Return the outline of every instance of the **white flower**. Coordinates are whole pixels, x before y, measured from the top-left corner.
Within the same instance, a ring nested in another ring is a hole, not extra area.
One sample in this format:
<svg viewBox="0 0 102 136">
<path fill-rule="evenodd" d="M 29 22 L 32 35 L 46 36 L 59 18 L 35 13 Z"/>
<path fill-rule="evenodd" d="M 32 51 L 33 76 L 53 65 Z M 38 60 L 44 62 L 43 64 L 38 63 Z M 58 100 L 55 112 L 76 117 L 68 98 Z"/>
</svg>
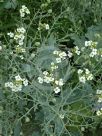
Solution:
<svg viewBox="0 0 102 136">
<path fill-rule="evenodd" d="M 58 116 L 62 119 L 64 119 L 64 115 L 62 114 L 61 114 Z"/>
<path fill-rule="evenodd" d="M 15 92 L 21 91 L 22 89 L 22 85 L 16 85 L 12 87 L 12 91 Z"/>
<path fill-rule="evenodd" d="M 20 136 L 23 136 L 23 132 L 20 132 Z"/>
<path fill-rule="evenodd" d="M 51 76 L 49 80 L 51 81 L 49 82 L 52 82 L 54 81 L 54 78 L 52 77 Z"/>
<path fill-rule="evenodd" d="M 93 55 L 97 55 L 97 49 L 92 49 L 92 52 L 95 54 Z"/>
<path fill-rule="evenodd" d="M 95 57 L 93 56 L 97 55 L 97 49 L 92 49 L 92 51 L 89 56 L 91 57 Z"/>
<path fill-rule="evenodd" d="M 47 71 L 43 71 L 43 75 L 47 76 L 49 73 Z"/>
<path fill-rule="evenodd" d="M 9 82 L 9 87 L 12 88 L 13 88 L 14 84 L 11 82 Z"/>
<path fill-rule="evenodd" d="M 12 83 L 14 82 L 9 82 L 5 83 L 5 87 L 7 87 L 12 88 L 10 89 L 14 92 L 17 92 L 22 90 L 22 82 L 24 86 L 27 86 L 28 84 L 28 80 L 27 79 L 23 79 L 19 76 L 21 75 L 18 75 L 16 76 L 15 77 L 16 82 Z"/>
<path fill-rule="evenodd" d="M 82 74 L 83 72 L 83 70 L 79 69 L 78 70 L 78 74 Z"/>
<path fill-rule="evenodd" d="M 19 28 L 17 28 L 17 32 L 25 34 L 24 33 L 26 32 L 25 28 L 21 27 Z"/>
<path fill-rule="evenodd" d="M 92 41 L 85 41 L 85 46 L 87 47 L 92 45 Z"/>
<path fill-rule="evenodd" d="M 16 40 L 20 39 L 19 38 L 19 35 L 15 35 L 14 38 Z"/>
<path fill-rule="evenodd" d="M 38 77 L 38 81 L 41 85 L 43 82 L 43 78 L 39 77 Z"/>
<path fill-rule="evenodd" d="M 63 80 L 64 79 L 60 79 L 59 82 L 59 86 L 63 86 L 64 85 Z"/>
<path fill-rule="evenodd" d="M 90 74 L 86 77 L 87 79 L 88 80 L 93 80 L 93 76 L 94 75 Z"/>
<path fill-rule="evenodd" d="M 28 85 L 28 81 L 29 80 L 25 79 L 23 81 L 24 86 L 27 86 Z"/>
<path fill-rule="evenodd" d="M 61 58 L 56 58 L 56 63 L 61 63 Z"/>
<path fill-rule="evenodd" d="M 68 52 L 68 56 L 70 59 L 73 55 L 69 50 Z"/>
<path fill-rule="evenodd" d="M 8 81 L 6 84 L 5 82 L 5 87 L 9 87 Z"/>
<path fill-rule="evenodd" d="M 18 44 L 22 46 L 24 43 L 23 41 L 19 41 L 19 43 Z"/>
<path fill-rule="evenodd" d="M 6 34 L 9 36 L 11 37 L 9 38 L 13 38 L 14 37 L 14 33 L 10 32 Z"/>
<path fill-rule="evenodd" d="M 28 14 L 30 14 L 30 12 L 28 8 L 24 5 L 22 5 L 22 8 L 20 10 L 20 15 L 21 17 L 25 17 L 25 13 Z"/>
<path fill-rule="evenodd" d="M 55 87 L 57 88 L 54 88 L 54 91 L 56 94 L 60 92 L 60 88 L 59 87 Z"/>
<path fill-rule="evenodd" d="M 101 103 L 102 102 L 102 98 L 100 97 L 99 96 L 98 102 Z"/>
<path fill-rule="evenodd" d="M 79 79 L 80 82 L 85 83 L 86 81 L 86 80 L 85 76 L 80 76 Z"/>
<path fill-rule="evenodd" d="M 99 109 L 96 113 L 98 117 L 99 116 L 102 115 L 102 113 Z"/>
<path fill-rule="evenodd" d="M 25 14 L 30 14 L 30 12 L 28 8 L 26 8 L 25 12 L 27 13 Z"/>
<path fill-rule="evenodd" d="M 89 56 L 92 57 L 94 57 L 94 53 L 92 51 Z"/>
<path fill-rule="evenodd" d="M 41 29 L 39 26 L 38 28 L 37 28 L 39 32 Z"/>
<path fill-rule="evenodd" d="M 16 86 L 13 86 L 12 91 L 14 92 L 18 92 L 18 90 Z"/>
<path fill-rule="evenodd" d="M 16 75 L 18 76 L 15 76 L 15 80 L 18 81 L 22 81 L 22 77 L 21 79 L 20 75 Z"/>
<path fill-rule="evenodd" d="M 28 117 L 26 117 L 25 120 L 26 123 L 30 122 L 30 118 Z"/>
<path fill-rule="evenodd" d="M 85 69 L 85 73 L 88 74 L 90 74 L 90 71 L 87 69 Z"/>
<path fill-rule="evenodd" d="M 26 51 L 23 47 L 21 50 L 23 53 L 26 52 Z"/>
<path fill-rule="evenodd" d="M 22 34 L 22 33 L 18 35 L 19 40 L 23 41 L 25 37 L 24 34 Z"/>
<path fill-rule="evenodd" d="M 54 55 L 58 55 L 59 53 L 60 52 L 56 50 L 54 51 L 53 52 Z"/>
<path fill-rule="evenodd" d="M 20 10 L 20 16 L 23 17 L 25 16 L 25 14 L 21 8 Z"/>
<path fill-rule="evenodd" d="M 58 68 L 58 66 L 54 64 L 56 63 L 52 62 L 51 63 L 51 67 L 52 71 Z"/>
<path fill-rule="evenodd" d="M 61 52 L 60 54 L 59 52 L 59 57 L 63 59 L 65 59 L 67 55 L 65 52 Z"/>
<path fill-rule="evenodd" d="M 85 131 L 85 127 L 81 127 L 81 131 L 84 132 Z"/>
<path fill-rule="evenodd" d="M 50 77 L 44 76 L 44 82 L 46 83 L 50 83 Z"/>
<path fill-rule="evenodd" d="M 20 91 L 22 90 L 22 85 L 18 85 L 20 86 L 17 86 L 17 90 Z"/>
<path fill-rule="evenodd" d="M 63 86 L 64 82 L 63 84 L 63 79 L 58 79 L 60 80 L 55 80 L 55 84 L 61 86 Z"/>
<path fill-rule="evenodd" d="M 57 86 L 59 82 L 57 81 L 59 80 L 55 80 L 55 83 Z"/>
<path fill-rule="evenodd" d="M 0 46 L 0 52 L 2 50 L 2 46 Z"/>
<path fill-rule="evenodd" d="M 24 5 L 22 5 L 22 10 L 24 11 L 27 7 Z"/>
<path fill-rule="evenodd" d="M 75 49 L 75 53 L 78 55 L 80 55 L 80 51 L 78 46 L 76 46 Z"/>
<path fill-rule="evenodd" d="M 13 83 L 11 82 L 7 82 L 6 84 L 5 82 L 5 87 L 12 87 L 13 85 Z"/>
<path fill-rule="evenodd" d="M 102 90 L 97 90 L 96 94 L 102 94 Z"/>
<path fill-rule="evenodd" d="M 24 59 L 23 55 L 18 56 L 23 60 Z"/>
<path fill-rule="evenodd" d="M 53 62 L 51 62 L 51 65 L 54 66 L 56 64 Z"/>
<path fill-rule="evenodd" d="M 37 55 L 36 54 L 32 53 L 31 56 L 31 58 L 33 58 Z"/>
<path fill-rule="evenodd" d="M 48 30 L 49 30 L 49 25 L 47 24 L 45 24 L 45 29 Z"/>
<path fill-rule="evenodd" d="M 80 51 L 76 51 L 76 54 L 79 55 L 80 55 Z"/>
</svg>

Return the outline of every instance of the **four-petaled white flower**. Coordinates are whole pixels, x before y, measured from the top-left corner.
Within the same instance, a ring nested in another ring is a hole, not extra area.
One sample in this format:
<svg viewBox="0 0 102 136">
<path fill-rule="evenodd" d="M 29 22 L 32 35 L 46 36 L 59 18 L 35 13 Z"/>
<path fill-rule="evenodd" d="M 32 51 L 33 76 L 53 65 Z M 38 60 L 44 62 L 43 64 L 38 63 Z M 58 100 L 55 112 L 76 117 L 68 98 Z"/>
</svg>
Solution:
<svg viewBox="0 0 102 136">
<path fill-rule="evenodd" d="M 54 91 L 57 95 L 60 91 L 60 88 L 59 87 L 55 87 L 57 88 L 54 88 Z"/>
<path fill-rule="evenodd" d="M 42 79 L 44 78 L 38 77 L 38 81 L 41 85 L 42 84 L 44 80 Z"/>
<path fill-rule="evenodd" d="M 47 24 L 45 24 L 45 29 L 48 30 L 49 30 L 49 25 Z"/>
<path fill-rule="evenodd" d="M 28 84 L 28 80 L 24 78 L 21 78 L 19 74 L 16 76 L 15 77 L 15 81 L 13 82 L 9 82 L 5 83 L 5 87 L 8 88 L 10 88 L 13 92 L 17 92 L 22 90 L 24 84 L 24 86 L 27 86 Z"/>
<path fill-rule="evenodd" d="M 85 46 L 87 47 L 92 45 L 92 41 L 85 41 Z"/>
<path fill-rule="evenodd" d="M 68 51 L 68 56 L 70 59 L 73 55 L 72 52 Z"/>
<path fill-rule="evenodd" d="M 18 76 L 15 76 L 15 80 L 18 81 L 22 81 L 22 77 L 21 79 L 20 75 L 16 75 Z"/>
<path fill-rule="evenodd" d="M 30 12 L 28 8 L 24 5 L 22 5 L 22 8 L 20 10 L 20 15 L 22 18 L 25 17 L 25 14 L 30 14 Z"/>
<path fill-rule="evenodd" d="M 98 116 L 102 115 L 102 111 L 99 110 L 96 112 L 97 116 Z"/>
<path fill-rule="evenodd" d="M 23 81 L 24 86 L 28 86 L 28 81 L 29 80 L 25 79 Z"/>
<path fill-rule="evenodd" d="M 10 32 L 6 34 L 11 38 L 15 37 L 14 36 L 14 33 Z"/>
<path fill-rule="evenodd" d="M 89 56 L 92 57 L 96 56 L 97 54 L 97 49 L 92 49 L 92 51 Z"/>
<path fill-rule="evenodd" d="M 102 90 L 97 89 L 96 95 L 97 94 L 102 94 Z"/>
<path fill-rule="evenodd" d="M 75 46 L 74 49 L 75 49 L 75 53 L 78 55 L 80 55 L 81 52 L 80 51 L 78 46 Z"/>
<path fill-rule="evenodd" d="M 83 83 L 87 82 L 86 81 L 86 80 L 85 76 L 81 76 L 80 78 L 79 76 L 79 81 Z"/>
<path fill-rule="evenodd" d="M 61 58 L 56 58 L 56 63 L 61 63 Z"/>
<path fill-rule="evenodd" d="M 78 72 L 78 74 L 82 74 L 83 72 L 83 70 L 79 69 Z"/>
</svg>

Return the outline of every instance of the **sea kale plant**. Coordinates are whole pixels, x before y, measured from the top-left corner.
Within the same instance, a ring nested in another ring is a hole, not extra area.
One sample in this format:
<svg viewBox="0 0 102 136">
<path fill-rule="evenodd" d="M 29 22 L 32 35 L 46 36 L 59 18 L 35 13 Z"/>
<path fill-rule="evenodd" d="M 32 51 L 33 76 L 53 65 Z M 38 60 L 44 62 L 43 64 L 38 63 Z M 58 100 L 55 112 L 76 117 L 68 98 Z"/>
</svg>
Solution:
<svg viewBox="0 0 102 136">
<path fill-rule="evenodd" d="M 48 5 L 50 4 L 50 0 L 48 0 L 47 3 L 42 4 L 40 8 L 35 13 L 33 17 L 30 10 L 26 5 L 21 5 L 20 7 L 18 16 L 19 20 L 17 20 L 15 28 L 9 28 L 7 33 L 1 35 L 0 50 L 0 131 L 1 135 L 6 136 L 81 136 L 88 135 L 90 131 L 91 136 L 96 133 L 97 126 L 100 127 L 102 118 L 102 24 L 96 25 L 90 27 L 86 30 L 86 34 L 80 33 L 82 32 L 77 33 L 78 31 L 74 33 L 67 27 L 69 34 L 63 36 L 65 31 L 61 32 L 58 30 L 63 26 L 58 25 L 65 15 L 70 15 L 70 9 L 62 10 L 61 15 L 56 15 L 55 18 L 51 18 L 53 13 L 52 9 L 46 10 Z M 66 45 L 64 41 L 69 37 L 73 41 L 73 45 L 68 44 Z M 57 25 L 61 27 L 57 28 Z M 42 11 L 43 9 L 44 13 Z"/>
</svg>

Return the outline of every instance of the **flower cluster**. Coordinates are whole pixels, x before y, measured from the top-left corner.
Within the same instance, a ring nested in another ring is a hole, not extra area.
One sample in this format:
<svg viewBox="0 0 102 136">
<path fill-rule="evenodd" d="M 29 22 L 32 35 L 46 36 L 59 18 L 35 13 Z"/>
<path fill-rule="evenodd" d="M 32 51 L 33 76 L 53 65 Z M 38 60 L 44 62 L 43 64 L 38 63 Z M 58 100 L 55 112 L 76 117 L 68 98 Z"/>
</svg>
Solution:
<svg viewBox="0 0 102 136">
<path fill-rule="evenodd" d="M 67 54 L 69 58 L 72 58 L 73 54 L 72 52 L 68 51 L 67 53 L 69 54 Z"/>
<path fill-rule="evenodd" d="M 98 95 L 98 101 L 97 101 L 99 104 L 102 103 L 102 90 L 97 90 L 96 94 Z M 98 116 L 102 115 L 102 106 L 96 113 Z"/>
<path fill-rule="evenodd" d="M 25 28 L 21 27 L 20 27 L 18 28 L 17 29 L 15 33 L 14 38 L 14 39 L 19 46 L 24 44 L 24 41 L 25 35 L 24 35 L 26 32 Z"/>
<path fill-rule="evenodd" d="M 54 80 L 53 74 L 48 73 L 50 72 L 44 71 L 43 73 L 43 77 L 38 77 L 39 84 L 40 82 L 41 84 L 45 82 L 46 83 L 52 83 Z"/>
<path fill-rule="evenodd" d="M 74 53 L 77 53 L 75 54 L 80 55 L 81 52 L 80 51 L 78 46 L 75 46 L 74 49 Z"/>
<path fill-rule="evenodd" d="M 49 83 L 53 85 L 54 87 L 54 91 L 56 94 L 60 92 L 61 91 L 60 87 L 64 85 L 63 79 L 56 80 L 54 77 L 54 75 L 49 73 L 50 72 L 45 71 L 44 70 L 43 75 L 42 77 L 38 77 L 38 81 L 40 84 L 45 83 L 49 84 Z"/>
<path fill-rule="evenodd" d="M 6 34 L 11 38 L 15 37 L 14 36 L 14 33 L 10 32 Z"/>
<path fill-rule="evenodd" d="M 51 70 L 53 71 L 57 69 L 58 69 L 58 65 L 57 64 L 61 63 L 63 59 L 64 60 L 66 58 L 67 54 L 66 53 L 61 51 L 56 50 L 54 51 L 53 52 L 53 53 L 55 56 L 56 57 L 55 62 L 51 62 Z"/>
<path fill-rule="evenodd" d="M 85 41 L 85 47 L 89 47 L 94 48 L 96 47 L 98 43 L 97 42 L 89 41 Z"/>
<path fill-rule="evenodd" d="M 25 35 L 26 31 L 24 27 L 20 27 L 16 29 L 15 33 L 10 32 L 6 34 L 11 38 L 13 38 L 16 43 L 17 44 L 15 49 L 16 51 L 16 53 L 22 53 L 26 52 L 25 48 L 22 47 L 22 46 L 24 43 Z"/>
<path fill-rule="evenodd" d="M 49 28 L 49 24 L 44 24 L 46 30 L 49 30 L 50 26 Z"/>
<path fill-rule="evenodd" d="M 98 43 L 97 42 L 89 41 L 85 41 L 85 47 L 89 47 L 91 51 L 89 55 L 91 58 L 92 58 L 97 55 L 98 55 L 98 50 L 96 48 Z"/>
<path fill-rule="evenodd" d="M 58 67 L 58 66 L 53 62 L 51 62 L 51 70 L 53 71 L 59 68 Z"/>
<path fill-rule="evenodd" d="M 53 54 L 56 55 L 56 63 L 61 63 L 62 61 L 62 60 L 66 59 L 67 55 L 65 52 L 55 50 L 54 52 L 53 50 Z"/>
<path fill-rule="evenodd" d="M 20 10 L 20 15 L 21 17 L 25 17 L 25 14 L 30 14 L 30 12 L 28 8 L 24 5 L 22 5 L 22 8 Z"/>
<path fill-rule="evenodd" d="M 61 91 L 60 87 L 64 85 L 63 79 L 62 78 L 58 79 L 55 78 L 53 73 L 54 71 L 54 70 L 58 69 L 58 65 L 57 64 L 61 63 L 63 59 L 64 60 L 66 58 L 67 54 L 64 52 L 55 50 L 54 52 L 53 50 L 53 54 L 56 56 L 55 63 L 53 62 L 51 62 L 51 73 L 50 73 L 47 71 L 43 71 L 43 76 L 42 77 L 38 77 L 38 81 L 40 84 L 45 83 L 51 83 L 49 84 L 53 85 L 54 89 L 54 91 L 56 94 L 60 92 Z"/>
<path fill-rule="evenodd" d="M 40 31 L 42 29 L 49 30 L 50 29 L 49 24 L 43 23 L 44 24 L 40 23 L 39 24 L 38 30 Z"/>
<path fill-rule="evenodd" d="M 58 79 L 60 80 L 55 80 L 54 83 L 55 84 L 54 91 L 56 94 L 60 92 L 60 90 L 61 92 L 60 87 L 64 85 L 63 79 Z"/>
<path fill-rule="evenodd" d="M 89 56 L 92 57 L 93 57 L 97 55 L 97 49 L 95 49 L 93 48 Z"/>
<path fill-rule="evenodd" d="M 15 81 L 13 82 L 7 82 L 5 83 L 5 87 L 7 87 L 12 88 L 10 89 L 14 92 L 17 92 L 22 90 L 23 85 L 26 86 L 28 85 L 28 80 L 24 78 L 21 78 L 20 75 L 16 75 L 18 76 L 15 76 Z"/>
<path fill-rule="evenodd" d="M 85 41 L 85 47 L 88 47 L 92 45 L 92 41 Z"/>
<path fill-rule="evenodd" d="M 26 31 L 24 27 L 20 27 L 16 29 L 18 30 L 15 31 L 15 33 L 10 32 L 6 34 L 11 38 L 15 38 L 14 39 L 18 45 L 23 45 L 24 44 L 24 40 Z"/>
<path fill-rule="evenodd" d="M 87 69 L 84 70 L 80 69 L 78 70 L 79 80 L 80 82 L 85 83 L 88 79 L 88 81 L 93 80 L 93 76 L 91 72 Z"/>
</svg>

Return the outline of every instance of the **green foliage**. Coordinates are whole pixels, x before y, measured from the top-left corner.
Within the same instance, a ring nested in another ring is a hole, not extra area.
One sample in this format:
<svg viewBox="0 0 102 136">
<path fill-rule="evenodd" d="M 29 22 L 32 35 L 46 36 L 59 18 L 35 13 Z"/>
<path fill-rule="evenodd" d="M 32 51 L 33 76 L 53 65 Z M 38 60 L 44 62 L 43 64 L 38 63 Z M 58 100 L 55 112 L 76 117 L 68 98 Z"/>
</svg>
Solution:
<svg viewBox="0 0 102 136">
<path fill-rule="evenodd" d="M 97 95 L 97 90 L 102 90 L 102 23 L 101 25 L 102 17 L 101 11 L 102 1 L 100 0 L 93 1 L 89 0 L 40 0 L 36 1 L 30 0 L 6 0 L 1 2 L 0 3 L 0 76 L 0 133 L 5 136 L 18 136 L 22 135 L 25 136 L 87 136 L 100 136 L 101 132 L 101 115 L 97 117 L 97 111 L 100 111 L 101 107 L 101 103 L 97 103 L 100 96 Z M 93 78 L 90 80 L 86 80 L 85 83 L 80 82 L 80 73 L 78 76 L 78 69 L 84 70 L 87 69 L 92 73 Z M 44 71 L 48 72 L 49 75 L 54 77 L 54 82 L 47 83 L 47 81 L 42 83 L 38 79 L 39 77 L 44 79 Z M 55 80 L 63 79 L 64 84 L 60 86 L 60 92 L 56 93 L 54 90 L 56 86 Z M 25 17 L 20 16 L 20 10 L 22 5 L 26 5 L 30 12 L 25 14 Z M 85 41 L 97 42 L 94 48 L 85 47 Z M 66 53 L 64 60 L 62 55 L 61 62 L 57 63 L 56 59 L 61 57 L 57 56 L 61 53 Z M 90 57 L 91 49 L 97 49 L 97 53 L 95 57 Z M 24 36 L 23 45 L 19 45 L 19 39 L 14 38 L 20 35 L 20 43 L 23 36 Z M 24 28 L 25 32 L 18 32 L 17 28 Z M 59 68 L 52 70 L 52 62 Z M 13 32 L 14 37 L 9 37 L 7 32 Z M 76 53 L 75 47 L 78 47 L 80 54 Z M 13 83 L 8 87 L 6 87 L 5 83 L 9 83 Z M 18 87 L 13 90 L 12 88 L 12 84 Z M 21 85 L 21 91 L 16 91 L 20 87 L 16 85 Z M 59 54 L 54 54 L 54 51 L 58 51 Z M 17 75 L 19 75 L 20 80 L 16 79 Z M 70 58 L 69 56 L 69 52 L 73 54 Z M 25 79 L 27 81 L 26 86 L 24 83 Z"/>
</svg>

